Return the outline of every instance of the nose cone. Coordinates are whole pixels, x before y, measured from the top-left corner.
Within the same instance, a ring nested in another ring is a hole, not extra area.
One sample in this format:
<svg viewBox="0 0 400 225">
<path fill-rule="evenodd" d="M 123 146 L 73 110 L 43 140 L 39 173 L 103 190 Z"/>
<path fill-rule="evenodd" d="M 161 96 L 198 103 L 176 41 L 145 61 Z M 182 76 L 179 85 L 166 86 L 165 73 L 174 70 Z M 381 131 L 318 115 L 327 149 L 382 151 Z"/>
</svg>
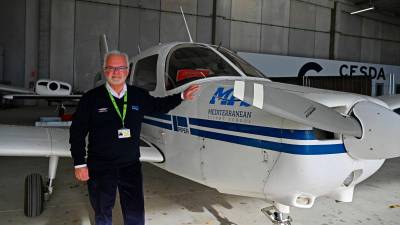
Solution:
<svg viewBox="0 0 400 225">
<path fill-rule="evenodd" d="M 349 154 L 355 158 L 362 159 L 384 159 L 398 157 L 400 156 L 400 116 L 389 109 L 377 104 L 366 101 L 358 103 L 354 106 L 353 111 L 354 116 L 358 119 L 362 127 L 362 136 L 359 138 L 344 135 L 344 144 Z"/>
</svg>

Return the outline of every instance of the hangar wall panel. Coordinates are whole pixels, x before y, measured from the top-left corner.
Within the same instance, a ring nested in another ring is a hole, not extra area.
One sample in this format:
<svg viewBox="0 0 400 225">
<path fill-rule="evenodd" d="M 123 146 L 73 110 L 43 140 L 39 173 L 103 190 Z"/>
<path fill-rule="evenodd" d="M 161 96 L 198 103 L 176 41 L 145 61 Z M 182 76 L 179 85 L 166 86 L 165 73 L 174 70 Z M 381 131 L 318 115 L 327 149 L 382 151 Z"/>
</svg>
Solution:
<svg viewBox="0 0 400 225">
<path fill-rule="evenodd" d="M 3 81 L 4 69 L 4 47 L 2 46 L 0 46 L 0 81 Z"/>
<path fill-rule="evenodd" d="M 39 16 L 39 0 L 31 0 L 26 2 L 26 22 L 25 41 L 25 67 L 24 86 L 27 87 L 33 86 L 36 79 L 35 75 L 37 74 L 34 72 L 38 70 L 37 64 L 38 66 L 38 45 L 37 45 L 39 37 L 38 38 Z M 1 72 L 2 66 L 0 65 L 0 76 L 0 80 L 2 80 L 1 76 Z M 0 60 L 0 64 L 3 63 Z M 0 52 L 1 55 L 1 49 Z"/>
<path fill-rule="evenodd" d="M 331 29 L 331 9 L 329 8 L 321 7 L 317 6 L 316 9 L 316 17 L 315 30 L 325 32 L 329 32 Z"/>
<path fill-rule="evenodd" d="M 265 0 L 263 1 L 262 12 L 262 24 L 266 24 L 289 27 L 290 9 L 290 0 Z"/>
<path fill-rule="evenodd" d="M 53 0 L 51 7 L 51 18 L 52 24 L 57 24 L 57 26 L 51 26 L 50 38 L 50 79 L 58 80 L 67 82 L 71 84 L 73 83 L 74 57 L 74 35 L 75 29 L 74 25 L 75 15 L 75 0 Z"/>
<path fill-rule="evenodd" d="M 50 10 L 51 12 L 50 5 L 50 0 L 40 0 L 39 3 L 40 7 L 39 8 L 39 16 L 40 14 L 39 21 L 39 60 L 38 77 L 48 79 L 50 76 L 49 72 L 50 70 Z"/>
<path fill-rule="evenodd" d="M 120 14 L 119 45 L 119 49 L 127 53 L 130 57 L 135 56 L 138 52 L 138 47 L 140 43 L 140 34 L 139 30 L 140 16 L 140 10 L 136 8 L 120 8 Z"/>
<path fill-rule="evenodd" d="M 188 41 L 190 40 L 183 20 L 181 15 L 175 13 L 161 12 L 160 35 L 160 42 L 165 43 L 165 42 L 182 41 Z M 196 41 L 196 16 L 185 15 L 188 26 L 192 37 L 193 41 Z"/>
<path fill-rule="evenodd" d="M 381 61 L 381 41 L 372 39 L 363 38 L 361 41 L 361 56 L 360 60 L 364 62 L 373 63 L 380 63 Z"/>
<path fill-rule="evenodd" d="M 382 64 L 392 64 L 392 65 L 400 62 L 400 44 L 395 42 L 389 41 L 383 41 L 382 44 L 381 56 L 381 60 Z"/>
<path fill-rule="evenodd" d="M 75 39 L 75 59 L 74 88 L 79 91 L 84 91 L 93 87 L 94 78 L 95 72 L 101 70 L 99 46 L 99 34 L 106 34 L 109 42 L 109 49 L 116 49 L 118 46 L 119 22 L 119 7 L 99 4 L 88 2 L 76 2 L 76 16 Z"/>
<path fill-rule="evenodd" d="M 231 40 L 230 47 L 233 49 L 240 51 L 255 52 L 259 52 L 260 46 L 260 36 L 261 26 L 262 25 L 243 22 L 232 21 L 231 26 Z"/>
<path fill-rule="evenodd" d="M 294 28 L 298 28 L 302 29 L 313 30 L 315 29 L 316 19 L 316 6 L 311 4 L 306 3 L 301 1 L 294 0 L 291 2 L 290 21 L 290 26 Z"/>
<path fill-rule="evenodd" d="M 338 35 L 337 40 L 338 43 L 336 51 L 336 59 L 348 61 L 359 61 L 360 59 L 361 45 L 361 38 L 357 37 L 350 36 Z"/>
<path fill-rule="evenodd" d="M 160 10 L 161 3 L 160 0 L 120 0 L 121 5 L 125 6 L 140 7 L 138 8 L 151 9 Z"/>
<path fill-rule="evenodd" d="M 167 11 L 171 11 L 180 13 L 180 7 L 181 5 L 184 13 L 193 14 L 197 14 L 197 0 L 193 0 L 189 1 L 188 0 L 184 1 L 178 0 L 161 0 L 161 9 Z"/>
<path fill-rule="evenodd" d="M 218 0 L 217 2 L 217 6 L 216 13 L 217 11 L 217 16 L 222 17 L 226 19 L 230 19 L 231 18 L 232 4 L 232 0 Z"/>
<path fill-rule="evenodd" d="M 197 15 L 207 16 L 211 16 L 212 15 L 213 7 L 213 0 L 198 0 L 197 3 L 198 4 Z"/>
<path fill-rule="evenodd" d="M 222 46 L 229 48 L 232 48 L 230 47 L 231 31 L 231 21 L 220 17 L 217 17 L 216 22 L 216 32 L 215 37 L 216 43 L 217 45 L 221 43 Z"/>
<path fill-rule="evenodd" d="M 316 58 L 328 59 L 329 58 L 330 40 L 330 34 L 328 33 L 317 32 L 316 31 L 315 36 L 314 56 Z"/>
<path fill-rule="evenodd" d="M 390 24 L 383 23 L 381 27 L 382 27 L 381 38 L 386 40 L 399 41 L 400 41 L 400 31 L 399 26 L 394 25 Z"/>
<path fill-rule="evenodd" d="M 4 48 L 4 74 L 3 76 L 5 81 L 9 81 L 13 85 L 24 86 L 25 68 L 25 18 L 25 0 L 17 0 L 13 1 L 0 1 L 0 25 L 1 29 L 0 39 L 0 43 Z"/>
<path fill-rule="evenodd" d="M 354 16 L 349 14 L 345 12 L 342 12 L 340 15 L 341 19 L 341 23 L 338 24 L 337 31 L 344 34 L 359 36 L 361 35 L 362 25 L 362 18 L 358 16 Z"/>
<path fill-rule="evenodd" d="M 289 30 L 289 28 L 275 26 L 263 25 L 262 28 L 261 44 L 261 48 L 260 51 L 263 52 L 268 52 L 273 54 L 286 55 L 288 52 Z"/>
<path fill-rule="evenodd" d="M 302 30 L 296 29 L 290 29 L 289 34 L 289 55 L 296 56 L 302 56 L 313 57 L 314 55 L 315 36 L 315 32 L 311 31 Z"/>
<path fill-rule="evenodd" d="M 160 41 L 160 13 L 154 11 L 146 10 L 142 10 L 140 16 L 140 46 L 141 50 L 144 50 L 159 43 Z"/>
<path fill-rule="evenodd" d="M 355 8 L 341 2 L 337 3 L 336 12 L 332 11 L 335 2 L 331 0 L 217 0 L 217 11 L 215 37 L 216 43 L 235 50 L 299 56 L 336 59 L 382 63 L 400 64 L 399 48 L 400 40 L 400 19 L 388 24 L 390 17 L 367 13 L 360 16 L 350 16 L 348 11 Z M 195 41 L 210 43 L 212 39 L 212 24 L 213 0 L 96 0 L 52 0 L 50 55 L 50 77 L 74 83 L 74 89 L 84 90 L 92 85 L 91 79 L 100 68 L 100 62 L 98 46 L 98 36 L 103 33 L 108 34 L 110 48 L 119 48 L 132 56 L 137 54 L 139 44 L 142 51 L 160 42 L 177 41 L 188 41 L 187 35 L 180 12 L 179 5 L 182 5 L 188 21 L 192 36 Z M 336 19 L 334 30 L 334 41 L 330 38 L 332 13 L 335 13 Z M 24 77 L 19 82 L 17 76 L 12 76 L 13 83 L 23 82 Z M 16 68 L 17 60 L 13 60 L 15 71 L 21 68 Z M 20 4 L 27 0 L 19 0 Z M 11 78 L 8 71 L 6 77 Z M 334 52 L 329 51 L 333 46 Z M 10 26 L 7 21 L 5 27 Z M 0 39 L 5 35 L 0 35 Z"/>
<path fill-rule="evenodd" d="M 362 21 L 362 36 L 364 37 L 377 39 L 381 38 L 381 22 L 372 20 L 367 18 L 363 18 Z"/>
<path fill-rule="evenodd" d="M 262 0 L 245 0 L 247 1 L 239 0 L 232 0 L 232 11 L 231 18 L 235 20 L 252 22 L 259 23 L 261 22 L 261 18 Z"/>
<path fill-rule="evenodd" d="M 339 3 L 337 9 L 335 44 L 335 59 L 355 61 L 400 65 L 399 49 L 400 39 L 400 19 L 377 13 L 373 11 L 351 16 L 349 12 L 354 11 L 357 7 L 346 4 Z"/>
<path fill-rule="evenodd" d="M 207 43 L 211 44 L 212 40 L 211 28 L 212 26 L 212 20 L 211 18 L 203 17 L 197 17 L 197 21 L 196 30 L 197 37 L 196 38 L 197 42 L 206 43 Z"/>
</svg>

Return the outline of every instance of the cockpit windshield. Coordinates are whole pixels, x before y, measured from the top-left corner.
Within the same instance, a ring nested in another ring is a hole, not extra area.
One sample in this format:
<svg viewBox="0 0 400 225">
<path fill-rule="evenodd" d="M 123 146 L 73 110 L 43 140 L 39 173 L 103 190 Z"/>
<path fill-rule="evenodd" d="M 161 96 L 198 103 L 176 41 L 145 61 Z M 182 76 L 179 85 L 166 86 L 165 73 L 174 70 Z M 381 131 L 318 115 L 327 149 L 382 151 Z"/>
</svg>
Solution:
<svg viewBox="0 0 400 225">
<path fill-rule="evenodd" d="M 264 74 L 251 65 L 247 62 L 241 58 L 235 53 L 225 48 L 216 46 L 213 46 L 213 48 L 214 48 L 224 55 L 226 57 L 240 69 L 248 76 L 252 77 L 267 78 Z"/>
<path fill-rule="evenodd" d="M 211 49 L 203 46 L 185 46 L 183 47 L 179 47 L 171 52 L 167 59 L 166 77 L 165 81 L 167 90 L 175 88 L 194 80 L 219 76 L 240 76 L 240 74 L 221 57 Z"/>
</svg>

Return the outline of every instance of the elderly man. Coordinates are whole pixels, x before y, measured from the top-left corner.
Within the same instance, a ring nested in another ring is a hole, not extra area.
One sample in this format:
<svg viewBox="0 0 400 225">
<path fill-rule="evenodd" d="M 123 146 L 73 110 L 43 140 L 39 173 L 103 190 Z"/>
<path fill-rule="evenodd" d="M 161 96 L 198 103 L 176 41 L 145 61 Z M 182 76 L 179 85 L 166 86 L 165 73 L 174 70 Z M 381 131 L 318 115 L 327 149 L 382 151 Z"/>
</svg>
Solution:
<svg viewBox="0 0 400 225">
<path fill-rule="evenodd" d="M 128 75 L 128 56 L 115 50 L 105 55 L 104 66 L 104 74 L 107 81 L 105 85 L 92 89 L 83 95 L 74 116 L 70 130 L 71 153 L 74 161 L 76 179 L 88 182 L 88 189 L 90 201 L 95 213 L 96 225 L 112 225 L 112 211 L 115 201 L 117 187 L 119 192 L 122 211 L 125 225 L 144 225 L 144 209 L 141 164 L 139 160 L 140 154 L 139 148 L 141 124 L 144 114 L 159 113 L 166 113 L 180 104 L 182 100 L 191 100 L 198 90 L 199 86 L 191 86 L 182 93 L 162 98 L 156 98 L 149 95 L 147 91 L 133 86 L 126 85 L 125 81 Z M 86 137 L 89 133 L 87 159 L 86 161 Z"/>
</svg>

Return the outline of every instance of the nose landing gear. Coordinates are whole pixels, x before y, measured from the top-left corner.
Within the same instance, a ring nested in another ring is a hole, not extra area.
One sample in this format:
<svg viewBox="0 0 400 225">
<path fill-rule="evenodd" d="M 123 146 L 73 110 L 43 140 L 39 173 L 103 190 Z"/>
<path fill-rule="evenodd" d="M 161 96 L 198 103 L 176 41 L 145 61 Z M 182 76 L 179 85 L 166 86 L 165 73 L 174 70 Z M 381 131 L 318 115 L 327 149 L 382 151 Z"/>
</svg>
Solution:
<svg viewBox="0 0 400 225">
<path fill-rule="evenodd" d="M 269 207 L 267 207 L 260 210 L 268 217 L 268 219 L 275 225 L 291 225 L 292 219 L 289 215 L 285 219 L 284 217 L 284 213 L 278 209 L 279 208 L 274 205 Z"/>
</svg>

